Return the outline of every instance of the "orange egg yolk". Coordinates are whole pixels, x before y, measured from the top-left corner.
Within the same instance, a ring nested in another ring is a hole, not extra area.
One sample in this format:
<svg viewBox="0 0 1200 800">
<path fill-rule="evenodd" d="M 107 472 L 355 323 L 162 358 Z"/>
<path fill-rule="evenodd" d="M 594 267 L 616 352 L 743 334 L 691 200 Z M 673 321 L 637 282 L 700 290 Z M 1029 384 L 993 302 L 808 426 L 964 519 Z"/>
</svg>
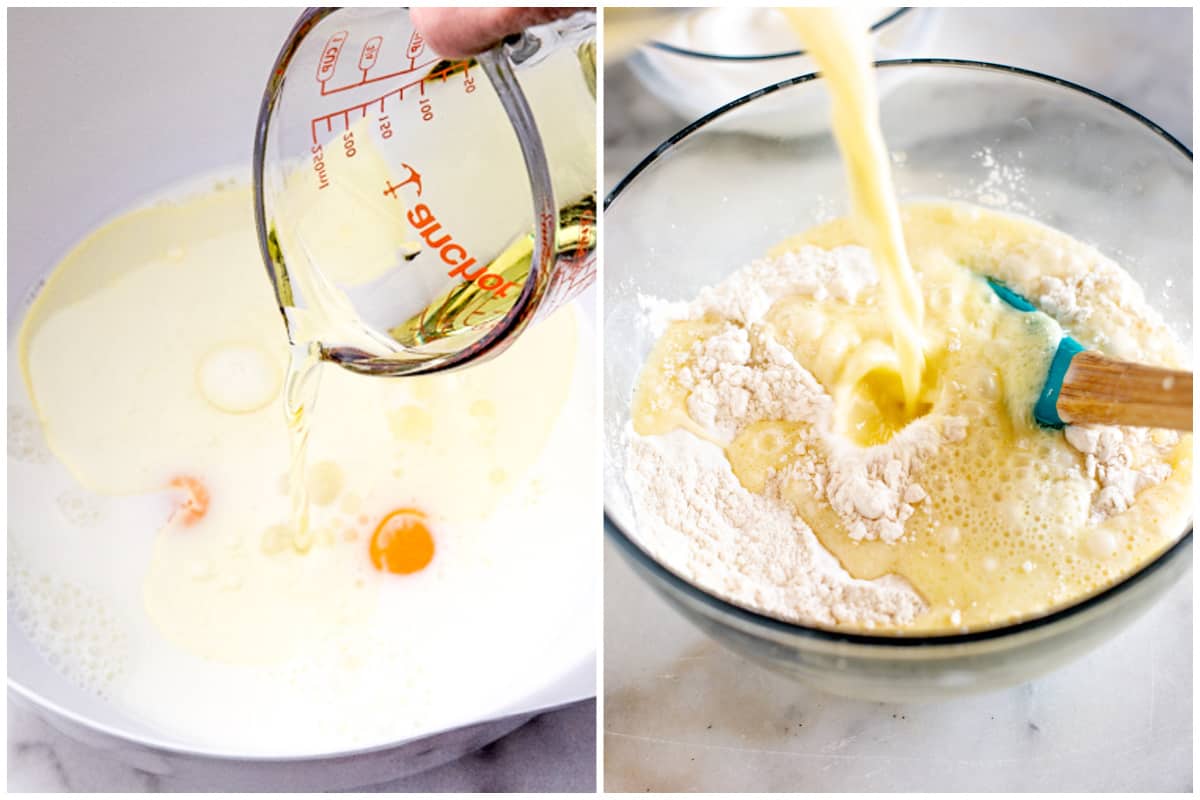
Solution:
<svg viewBox="0 0 1200 800">
<path fill-rule="evenodd" d="M 184 491 L 184 496 L 178 508 L 172 516 L 172 520 L 177 520 L 187 527 L 203 518 L 207 511 L 210 498 L 208 490 L 199 479 L 189 476 L 180 476 L 171 480 L 169 487 Z"/>
<path fill-rule="evenodd" d="M 434 540 L 425 522 L 425 515 L 416 509 L 401 508 L 386 515 L 375 529 L 370 541 L 370 556 L 375 569 L 395 574 L 410 574 L 420 571 L 430 563 L 434 554 Z"/>
</svg>

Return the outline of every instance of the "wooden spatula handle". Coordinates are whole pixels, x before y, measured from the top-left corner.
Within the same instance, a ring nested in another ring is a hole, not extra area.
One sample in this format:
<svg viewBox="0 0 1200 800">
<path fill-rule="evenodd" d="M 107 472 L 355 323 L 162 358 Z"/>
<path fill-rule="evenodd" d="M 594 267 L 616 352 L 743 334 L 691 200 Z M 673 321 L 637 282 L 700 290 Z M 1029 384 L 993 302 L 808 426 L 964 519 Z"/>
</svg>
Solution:
<svg viewBox="0 0 1200 800">
<path fill-rule="evenodd" d="M 1167 369 L 1120 361 L 1087 351 L 1074 355 L 1066 372 L 1056 406 L 1064 422 L 1139 426 L 1191 431 L 1193 426 L 1192 401 L 1192 376 L 1190 372 Z"/>
</svg>

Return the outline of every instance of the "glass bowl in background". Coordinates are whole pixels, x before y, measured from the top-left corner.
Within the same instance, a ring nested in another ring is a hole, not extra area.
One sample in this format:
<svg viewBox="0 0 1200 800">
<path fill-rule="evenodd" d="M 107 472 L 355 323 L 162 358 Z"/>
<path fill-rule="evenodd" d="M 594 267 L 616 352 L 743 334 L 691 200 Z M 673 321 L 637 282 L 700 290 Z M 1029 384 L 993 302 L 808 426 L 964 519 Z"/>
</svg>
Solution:
<svg viewBox="0 0 1200 800">
<path fill-rule="evenodd" d="M 805 74 L 745 96 L 696 121 L 654 151 L 617 185 L 605 203 L 605 519 L 607 535 L 639 574 L 678 611 L 719 642 L 747 658 L 831 692 L 860 698 L 897 701 L 923 700 L 1014 685 L 1062 665 L 1110 637 L 1151 606 L 1191 565 L 1191 525 L 1157 558 L 1121 582 L 1065 608 L 1019 624 L 967 634 L 903 637 L 852 634 L 787 622 L 726 601 L 690 583 L 653 558 L 638 542 L 638 528 L 624 476 L 626 431 L 633 385 L 655 339 L 639 306 L 642 295 L 670 301 L 688 300 L 785 239 L 848 209 L 844 172 L 835 144 L 827 130 L 797 139 L 736 133 L 761 104 L 807 102 L 826 91 L 818 77 Z M 1190 343 L 1192 308 L 1192 158 L 1189 150 L 1149 120 L 1096 92 L 1040 74 L 992 64 L 944 59 L 879 62 L 880 77 L 896 76 L 880 107 L 884 134 L 893 155 L 896 188 L 902 200 L 940 198 L 969 202 L 1030 217 L 1094 246 L 1128 269 L 1180 337 Z"/>
<path fill-rule="evenodd" d="M 674 21 L 658 38 L 633 52 L 627 62 L 640 83 L 664 105 L 685 120 L 691 120 L 758 89 L 798 75 L 815 72 L 815 64 L 797 44 L 795 35 L 781 13 L 773 8 L 746 8 L 736 6 L 691 10 Z M 720 123 L 744 132 L 789 138 L 822 129 L 828 117 L 826 98 L 819 93 L 780 95 L 774 103 L 760 104 Z M 880 7 L 865 13 L 870 24 L 873 52 L 881 59 L 918 55 L 935 32 L 939 11 L 933 8 Z M 889 91 L 892 76 L 880 77 L 879 92 Z"/>
</svg>

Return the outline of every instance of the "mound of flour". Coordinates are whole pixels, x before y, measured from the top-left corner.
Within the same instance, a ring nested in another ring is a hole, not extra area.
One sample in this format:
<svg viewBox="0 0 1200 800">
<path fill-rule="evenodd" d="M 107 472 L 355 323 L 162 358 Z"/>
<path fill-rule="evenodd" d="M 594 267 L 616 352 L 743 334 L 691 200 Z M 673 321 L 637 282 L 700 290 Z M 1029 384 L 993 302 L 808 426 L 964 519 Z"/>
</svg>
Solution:
<svg viewBox="0 0 1200 800">
<path fill-rule="evenodd" d="M 776 499 L 748 492 L 737 480 L 721 448 L 682 430 L 663 436 L 630 436 L 628 482 L 638 514 L 640 538 L 656 558 L 690 580 L 735 602 L 785 618 L 823 623 L 900 626 L 912 620 L 924 608 L 921 598 L 903 579 L 891 577 L 873 581 L 853 580 L 821 544 L 809 527 Z"/>
<path fill-rule="evenodd" d="M 830 454 L 797 463 L 782 479 L 800 476 L 808 481 L 818 497 L 825 497 L 844 522 L 852 539 L 896 541 L 903 535 L 903 524 L 926 494 L 912 476 L 921 459 L 943 443 L 961 440 L 965 435 L 965 418 L 930 415 L 915 421 L 887 443 L 869 448 L 858 448 L 832 432 L 833 401 L 823 387 L 761 323 L 753 322 L 747 328 L 728 322 L 717 334 L 698 341 L 673 372 L 678 383 L 689 391 L 688 414 L 713 440 L 727 445 L 746 425 L 761 420 L 806 422 L 817 446 L 809 451 Z"/>
<path fill-rule="evenodd" d="M 700 340 L 668 370 L 688 393 L 687 412 L 712 441 L 681 431 L 646 438 L 628 430 L 627 475 L 644 544 L 662 561 L 692 581 L 735 601 L 785 618 L 832 624 L 903 626 L 924 609 L 923 600 L 904 579 L 892 576 L 872 581 L 853 579 L 820 543 L 810 527 L 778 497 L 779 484 L 800 477 L 831 504 L 854 538 L 893 541 L 903 535 L 903 525 L 926 494 L 912 475 L 924 452 L 965 435 L 965 419 L 923 417 L 885 444 L 863 450 L 832 434 L 833 400 L 826 391 L 761 322 L 775 301 L 790 294 L 851 301 L 877 280 L 866 250 L 857 246 L 828 250 L 806 247 L 776 258 L 757 260 L 688 304 L 643 301 L 651 327 L 660 332 L 671 321 L 717 315 L 729 321 L 713 335 Z M 745 426 L 761 419 L 805 422 L 820 446 L 812 450 L 834 456 L 800 461 L 788 471 L 770 476 L 764 494 L 751 493 L 740 484 L 722 450 Z"/>
</svg>

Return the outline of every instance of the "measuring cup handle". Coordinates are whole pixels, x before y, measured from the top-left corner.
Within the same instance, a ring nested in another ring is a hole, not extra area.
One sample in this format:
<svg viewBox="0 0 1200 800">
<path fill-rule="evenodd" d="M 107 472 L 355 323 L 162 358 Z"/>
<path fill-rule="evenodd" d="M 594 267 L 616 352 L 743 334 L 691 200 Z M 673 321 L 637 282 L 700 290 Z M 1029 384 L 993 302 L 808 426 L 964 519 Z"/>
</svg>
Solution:
<svg viewBox="0 0 1200 800">
<path fill-rule="evenodd" d="M 596 11 L 589 9 L 583 9 L 568 17 L 528 28 L 522 33 L 504 40 L 503 51 L 515 68 L 520 69 L 535 66 L 559 50 L 565 48 L 574 49 L 588 41 L 594 41 L 596 34 Z"/>
</svg>

